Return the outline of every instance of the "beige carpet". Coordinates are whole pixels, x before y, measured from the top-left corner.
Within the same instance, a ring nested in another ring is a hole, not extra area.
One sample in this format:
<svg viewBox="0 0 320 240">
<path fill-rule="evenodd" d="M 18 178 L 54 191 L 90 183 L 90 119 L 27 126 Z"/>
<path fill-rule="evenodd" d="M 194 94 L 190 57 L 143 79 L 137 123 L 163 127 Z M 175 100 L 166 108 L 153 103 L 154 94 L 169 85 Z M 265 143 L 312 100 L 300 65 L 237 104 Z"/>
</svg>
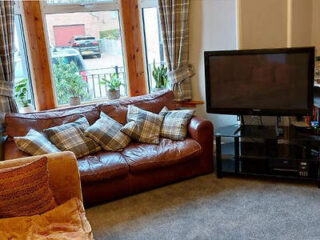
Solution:
<svg viewBox="0 0 320 240">
<path fill-rule="evenodd" d="M 243 240 L 296 240 L 320 240 L 320 190 L 316 185 L 275 182 L 265 180 L 224 178 L 220 181 L 213 175 L 207 175 L 171 185 L 88 209 L 87 216 L 92 226 L 96 240 L 102 240 L 106 239 L 115 240 L 129 239 L 134 240 L 187 240 L 192 239 Z"/>
</svg>

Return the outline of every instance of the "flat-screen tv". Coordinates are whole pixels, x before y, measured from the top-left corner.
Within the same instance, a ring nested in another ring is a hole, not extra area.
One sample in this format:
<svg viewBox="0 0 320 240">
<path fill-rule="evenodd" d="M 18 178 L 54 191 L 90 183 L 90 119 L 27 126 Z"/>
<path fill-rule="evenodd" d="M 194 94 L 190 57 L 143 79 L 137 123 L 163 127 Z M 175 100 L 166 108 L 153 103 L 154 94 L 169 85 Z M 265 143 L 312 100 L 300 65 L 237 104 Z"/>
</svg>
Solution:
<svg viewBox="0 0 320 240">
<path fill-rule="evenodd" d="M 215 51 L 206 51 L 204 54 L 205 65 L 206 95 L 207 113 L 213 113 L 243 115 L 256 115 L 289 116 L 296 115 L 300 116 L 311 115 L 313 106 L 313 93 L 314 71 L 315 51 L 314 47 L 305 47 L 303 48 L 259 49 L 251 50 Z"/>
</svg>

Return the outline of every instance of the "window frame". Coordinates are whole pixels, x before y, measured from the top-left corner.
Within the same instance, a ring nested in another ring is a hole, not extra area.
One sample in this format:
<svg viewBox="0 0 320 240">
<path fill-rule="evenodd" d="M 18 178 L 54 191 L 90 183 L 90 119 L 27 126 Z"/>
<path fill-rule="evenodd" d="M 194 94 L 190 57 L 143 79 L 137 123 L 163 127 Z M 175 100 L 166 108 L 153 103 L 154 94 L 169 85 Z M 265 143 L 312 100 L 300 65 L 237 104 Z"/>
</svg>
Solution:
<svg viewBox="0 0 320 240">
<path fill-rule="evenodd" d="M 130 81 L 128 73 L 127 58 L 125 42 L 124 38 L 125 38 L 123 29 L 124 29 L 122 16 L 121 11 L 121 0 L 113 0 L 113 2 L 102 2 L 82 4 L 58 4 L 56 5 L 52 4 L 48 4 L 46 0 L 40 2 L 40 6 L 43 25 L 47 52 L 49 58 L 49 62 L 50 74 L 52 81 L 52 86 L 54 97 L 55 104 L 57 108 L 64 107 L 68 106 L 68 104 L 59 105 L 57 100 L 56 89 L 54 78 L 52 61 L 50 59 L 51 54 L 50 49 L 50 45 L 48 27 L 46 19 L 46 14 L 61 14 L 83 12 L 81 13 L 90 12 L 95 12 L 116 11 L 118 12 L 119 28 L 120 28 L 122 52 L 124 73 L 126 82 L 126 95 L 129 96 L 128 88 L 130 84 Z M 83 102 L 80 104 L 87 104 L 99 102 L 107 100 L 105 97 L 100 99 L 94 99 L 90 101 Z"/>
<path fill-rule="evenodd" d="M 31 93 L 30 92 L 31 98 L 31 105 L 35 108 L 33 109 L 37 110 L 37 101 L 36 97 L 34 93 L 35 92 L 34 85 L 35 87 L 34 80 L 34 69 L 30 66 L 33 66 L 31 57 L 30 48 L 30 43 L 26 27 L 25 21 L 25 15 L 24 10 L 22 5 L 22 1 L 15 0 L 14 3 L 14 17 L 18 16 L 21 24 L 17 30 L 22 30 L 20 33 L 22 38 L 20 43 L 22 43 L 25 49 L 23 50 L 25 50 L 23 54 L 25 59 L 26 59 L 26 69 L 29 79 L 30 77 L 29 81 Z"/>
<path fill-rule="evenodd" d="M 149 94 L 150 93 L 152 92 L 152 85 L 151 81 L 153 80 L 152 78 L 150 81 L 149 76 L 152 76 L 152 73 L 149 73 L 147 46 L 145 29 L 144 16 L 143 8 L 156 8 L 158 12 L 158 18 L 159 16 L 159 12 L 158 1 L 156 0 L 139 0 L 139 5 L 140 21 L 142 29 L 141 28 L 143 45 L 144 57 L 144 65 L 146 72 L 145 76 L 147 80 Z M 159 22 L 159 30 L 161 31 L 161 25 Z M 162 34 L 161 32 L 159 33 Z"/>
</svg>

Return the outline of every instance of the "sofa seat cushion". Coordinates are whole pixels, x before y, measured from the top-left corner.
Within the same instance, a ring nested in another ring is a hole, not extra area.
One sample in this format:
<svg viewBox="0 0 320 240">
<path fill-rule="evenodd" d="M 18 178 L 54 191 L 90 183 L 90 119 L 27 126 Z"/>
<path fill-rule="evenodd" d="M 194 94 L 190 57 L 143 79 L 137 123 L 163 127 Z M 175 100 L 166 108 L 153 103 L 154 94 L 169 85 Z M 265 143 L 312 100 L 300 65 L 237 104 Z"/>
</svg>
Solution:
<svg viewBox="0 0 320 240">
<path fill-rule="evenodd" d="M 128 174 L 129 170 L 128 164 L 120 153 L 116 152 L 109 152 L 101 151 L 93 155 L 78 159 L 78 165 L 80 173 L 82 183 L 87 183 L 104 180 L 124 176 Z"/>
<path fill-rule="evenodd" d="M 165 167 L 183 162 L 200 155 L 202 151 L 200 144 L 196 141 L 190 138 L 183 141 L 173 141 L 169 139 L 161 138 L 159 145 L 150 144 L 132 143 L 122 152 L 122 154 L 128 163 L 130 172 L 140 172 L 152 169 L 158 168 Z"/>
</svg>

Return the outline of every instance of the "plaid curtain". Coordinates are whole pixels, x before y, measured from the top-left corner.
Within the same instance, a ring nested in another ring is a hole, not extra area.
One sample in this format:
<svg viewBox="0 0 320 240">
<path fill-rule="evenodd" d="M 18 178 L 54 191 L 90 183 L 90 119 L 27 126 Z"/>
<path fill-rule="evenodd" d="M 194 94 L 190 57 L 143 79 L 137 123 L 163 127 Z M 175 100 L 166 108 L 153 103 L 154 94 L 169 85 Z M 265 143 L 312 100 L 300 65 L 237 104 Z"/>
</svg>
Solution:
<svg viewBox="0 0 320 240">
<path fill-rule="evenodd" d="M 14 59 L 14 51 L 13 47 L 14 41 L 14 1 L 0 1 L 0 112 L 17 112 L 17 107 L 16 103 L 14 99 L 14 71 L 13 67 Z"/>
<path fill-rule="evenodd" d="M 194 75 L 192 66 L 188 63 L 189 53 L 189 0 L 158 0 L 160 19 L 162 30 L 162 35 L 164 43 L 164 49 L 168 67 L 168 77 L 172 85 L 176 100 L 179 101 L 187 100 L 192 98 L 191 77 Z"/>
</svg>

